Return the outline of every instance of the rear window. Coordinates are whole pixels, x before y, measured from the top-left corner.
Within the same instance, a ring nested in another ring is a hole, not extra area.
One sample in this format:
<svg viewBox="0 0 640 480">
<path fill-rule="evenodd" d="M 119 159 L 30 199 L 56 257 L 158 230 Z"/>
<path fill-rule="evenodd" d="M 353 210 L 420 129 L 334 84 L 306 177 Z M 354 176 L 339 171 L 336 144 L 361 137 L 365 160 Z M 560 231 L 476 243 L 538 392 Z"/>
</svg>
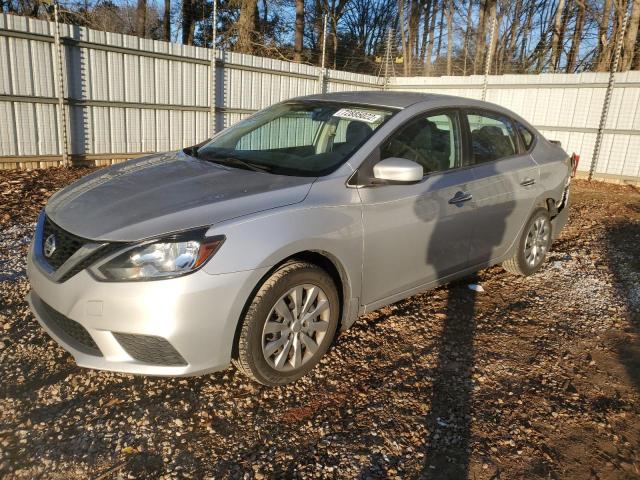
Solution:
<svg viewBox="0 0 640 480">
<path fill-rule="evenodd" d="M 529 150 L 533 144 L 534 140 L 534 136 L 533 133 L 520 123 L 516 122 L 516 127 L 520 135 L 526 150 Z"/>
<path fill-rule="evenodd" d="M 501 115 L 490 112 L 480 112 L 476 113 L 468 113 L 467 117 L 471 135 L 473 158 L 475 163 L 482 163 L 497 160 L 511 156 L 517 153 L 517 146 L 516 135 L 511 122 L 508 118 Z"/>
</svg>

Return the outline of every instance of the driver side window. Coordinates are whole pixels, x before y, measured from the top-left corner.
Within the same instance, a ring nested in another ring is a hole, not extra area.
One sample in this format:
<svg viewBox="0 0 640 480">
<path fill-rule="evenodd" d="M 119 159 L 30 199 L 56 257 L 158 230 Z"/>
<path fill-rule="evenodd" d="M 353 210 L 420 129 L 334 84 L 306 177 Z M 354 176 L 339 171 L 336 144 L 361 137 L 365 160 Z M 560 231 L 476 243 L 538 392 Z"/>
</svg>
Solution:
<svg viewBox="0 0 640 480">
<path fill-rule="evenodd" d="M 381 158 L 398 157 L 414 161 L 423 167 L 425 175 L 436 172 L 446 171 L 460 166 L 460 148 L 458 118 L 455 112 L 426 116 L 422 116 L 412 120 L 399 130 L 393 133 L 389 139 L 384 143 L 381 149 Z"/>
</svg>

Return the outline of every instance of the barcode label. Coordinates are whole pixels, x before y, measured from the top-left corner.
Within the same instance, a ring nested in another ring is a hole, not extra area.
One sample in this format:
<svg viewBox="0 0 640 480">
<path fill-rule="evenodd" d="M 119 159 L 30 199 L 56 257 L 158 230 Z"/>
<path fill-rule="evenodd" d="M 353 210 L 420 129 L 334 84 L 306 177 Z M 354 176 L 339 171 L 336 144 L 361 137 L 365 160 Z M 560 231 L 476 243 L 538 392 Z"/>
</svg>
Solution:
<svg viewBox="0 0 640 480">
<path fill-rule="evenodd" d="M 368 123 L 373 123 L 377 121 L 381 118 L 381 115 L 365 111 L 346 108 L 344 108 L 337 111 L 334 116 L 347 119 L 367 122 Z"/>
</svg>

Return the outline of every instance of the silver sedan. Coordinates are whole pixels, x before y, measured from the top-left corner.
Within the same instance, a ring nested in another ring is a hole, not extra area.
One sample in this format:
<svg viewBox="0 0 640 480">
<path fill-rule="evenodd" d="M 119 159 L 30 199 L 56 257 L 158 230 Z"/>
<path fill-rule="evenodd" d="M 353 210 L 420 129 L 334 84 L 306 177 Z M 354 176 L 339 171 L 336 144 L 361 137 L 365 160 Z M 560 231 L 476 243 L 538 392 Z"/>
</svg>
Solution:
<svg viewBox="0 0 640 480">
<path fill-rule="evenodd" d="M 361 92 L 308 96 L 284 102 L 250 116 L 207 141 L 180 151 L 143 157 L 97 171 L 55 194 L 39 217 L 28 261 L 31 308 L 44 329 L 84 367 L 152 375 L 194 375 L 226 368 L 231 362 L 255 381 L 269 385 L 291 383 L 315 367 L 339 331 L 349 328 L 362 314 L 494 264 L 516 274 L 529 275 L 539 269 L 552 242 L 567 219 L 571 160 L 567 154 L 519 116 L 494 104 L 448 96 L 407 93 Z"/>
</svg>

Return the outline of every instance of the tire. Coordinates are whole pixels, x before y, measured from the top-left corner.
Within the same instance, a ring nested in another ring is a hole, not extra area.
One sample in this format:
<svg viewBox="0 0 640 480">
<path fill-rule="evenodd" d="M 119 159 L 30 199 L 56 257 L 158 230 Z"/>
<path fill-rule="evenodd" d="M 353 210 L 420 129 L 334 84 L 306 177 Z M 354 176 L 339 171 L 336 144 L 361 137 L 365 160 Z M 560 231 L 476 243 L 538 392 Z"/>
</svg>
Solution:
<svg viewBox="0 0 640 480">
<path fill-rule="evenodd" d="M 503 268 L 510 273 L 522 276 L 529 276 L 536 272 L 541 266 L 550 248 L 552 242 L 551 233 L 551 225 L 548 212 L 545 208 L 538 208 L 533 213 L 521 233 L 514 256 L 502 263 Z"/>
<path fill-rule="evenodd" d="M 332 343 L 339 322 L 340 300 L 335 284 L 327 272 L 314 264 L 301 261 L 290 261 L 282 265 L 262 284 L 253 298 L 242 320 L 232 361 L 238 370 L 256 382 L 269 386 L 282 385 L 296 381 L 315 367 Z"/>
</svg>

